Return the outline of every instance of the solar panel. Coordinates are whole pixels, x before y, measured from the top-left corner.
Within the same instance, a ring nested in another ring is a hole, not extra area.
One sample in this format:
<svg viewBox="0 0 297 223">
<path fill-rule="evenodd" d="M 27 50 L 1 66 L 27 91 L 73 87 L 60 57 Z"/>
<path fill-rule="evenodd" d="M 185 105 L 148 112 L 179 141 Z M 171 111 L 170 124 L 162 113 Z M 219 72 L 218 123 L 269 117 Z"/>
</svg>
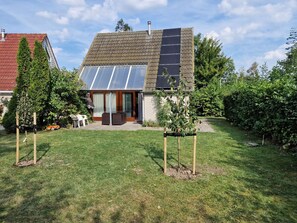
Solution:
<svg viewBox="0 0 297 223">
<path fill-rule="evenodd" d="M 169 86 L 168 79 L 166 77 L 162 76 L 157 76 L 157 87 L 155 88 L 160 89 L 170 89 L 170 84 Z M 170 76 L 176 80 L 176 83 L 174 87 L 177 87 L 179 83 L 179 79 L 180 79 L 179 75 L 172 75 Z"/>
<path fill-rule="evenodd" d="M 180 51 L 180 45 L 169 45 L 167 46 L 162 46 L 161 49 L 161 54 L 167 54 L 178 53 L 179 55 Z"/>
<path fill-rule="evenodd" d="M 181 29 L 179 28 L 175 28 L 173 29 L 164 29 L 163 32 L 163 36 L 169 36 L 180 35 L 181 31 Z"/>
<path fill-rule="evenodd" d="M 170 87 L 167 80 L 164 76 L 162 76 L 165 67 L 166 69 L 167 67 L 168 74 L 175 79 L 176 79 L 176 86 L 178 86 L 179 82 L 180 59 L 180 58 L 181 28 L 176 28 L 178 29 L 167 29 L 163 30 L 162 41 L 160 53 L 158 72 L 156 86 L 156 88 L 160 88 L 169 89 Z"/>
<path fill-rule="evenodd" d="M 170 36 L 166 37 L 163 37 L 162 40 L 162 45 L 173 44 L 181 43 L 180 42 L 180 36 Z"/>
<path fill-rule="evenodd" d="M 180 54 L 173 54 L 171 55 L 160 55 L 160 57 L 159 64 L 162 65 L 177 64 L 181 63 L 180 62 Z"/>
<path fill-rule="evenodd" d="M 158 75 L 161 76 L 162 76 L 163 73 L 166 68 L 167 70 L 167 72 L 171 75 L 179 75 L 180 67 L 180 65 L 160 65 L 158 69 Z"/>
</svg>

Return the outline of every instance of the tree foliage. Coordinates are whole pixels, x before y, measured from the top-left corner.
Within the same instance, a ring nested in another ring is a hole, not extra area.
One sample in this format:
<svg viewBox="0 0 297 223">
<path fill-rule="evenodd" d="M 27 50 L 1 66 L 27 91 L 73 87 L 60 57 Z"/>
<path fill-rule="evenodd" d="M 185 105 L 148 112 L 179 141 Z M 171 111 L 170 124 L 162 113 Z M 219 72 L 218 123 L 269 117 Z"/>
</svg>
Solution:
<svg viewBox="0 0 297 223">
<path fill-rule="evenodd" d="M 224 55 L 222 51 L 222 44 L 217 40 L 210 38 L 204 37 L 203 39 L 201 34 L 199 34 L 194 38 L 195 50 L 194 48 L 195 60 L 195 85 L 197 90 L 208 85 L 212 78 L 216 78 L 219 79 L 226 75 L 226 71 L 230 72 L 230 64 L 232 67 L 232 60 Z"/>
<path fill-rule="evenodd" d="M 44 117 L 46 113 L 46 108 L 49 98 L 49 90 L 50 74 L 50 70 L 48 61 L 46 53 L 43 47 L 41 42 L 36 41 L 34 46 L 34 51 L 32 63 L 32 67 L 30 73 L 30 79 L 29 96 L 32 102 L 33 109 L 37 114 L 37 115 L 39 122 L 43 122 L 43 118 L 41 117 Z"/>
<path fill-rule="evenodd" d="M 237 81 L 237 76 L 235 73 L 235 68 L 234 63 L 232 59 L 225 56 L 222 51 L 222 44 L 217 40 L 210 38 L 202 38 L 202 34 L 198 34 L 194 39 L 195 43 L 195 47 L 194 51 L 195 57 L 195 91 L 191 98 L 191 107 L 196 113 L 196 115 L 201 115 L 218 116 L 222 115 L 223 111 L 223 93 L 222 89 L 223 85 L 228 85 Z"/>
<path fill-rule="evenodd" d="M 174 132 L 184 134 L 194 131 L 195 127 L 195 117 L 190 109 L 190 105 L 189 101 L 190 93 L 186 90 L 186 86 L 185 81 L 181 78 L 177 87 L 176 87 L 176 80 L 170 76 L 166 69 L 163 74 L 168 81 L 170 85 L 170 90 L 168 91 L 164 90 L 164 89 L 156 91 L 155 95 L 159 101 L 162 113 L 162 117 L 161 124 L 165 127 L 169 129 Z"/>
<path fill-rule="evenodd" d="M 125 23 L 123 19 L 121 18 L 117 23 L 116 28 L 115 26 L 115 31 L 117 32 L 132 31 L 133 31 L 133 29 L 130 25 L 129 27 L 129 24 Z"/>
<path fill-rule="evenodd" d="M 239 87 L 224 99 L 225 113 L 226 118 L 233 123 L 247 130 L 250 130 L 267 138 L 271 138 L 276 142 L 282 145 L 286 148 L 293 148 L 297 146 L 297 130 L 296 126 L 297 116 L 297 77 L 296 66 L 297 57 L 296 48 L 292 47 L 283 61 L 279 61 L 275 67 L 271 71 L 267 71 L 267 68 L 264 68 L 264 72 L 268 78 L 262 78 L 255 82 L 245 82 Z"/>
<path fill-rule="evenodd" d="M 12 98 L 11 99 L 8 104 L 8 112 L 4 115 L 3 120 L 3 125 L 5 129 L 9 132 L 14 132 L 15 130 L 15 116 L 17 109 L 19 100 L 21 99 L 23 100 L 24 95 L 28 95 L 28 89 L 30 85 L 30 75 L 31 63 L 32 59 L 31 58 L 31 54 L 28 42 L 26 38 L 22 38 L 20 41 L 17 55 L 18 71 L 18 75 L 16 79 L 16 86 L 13 92 Z M 29 117 L 25 117 L 29 113 L 22 113 L 22 111 L 20 111 L 20 116 L 24 117 L 26 121 Z"/>
<path fill-rule="evenodd" d="M 78 77 L 75 70 L 71 72 L 64 69 L 60 70 L 54 68 L 51 72 L 50 90 L 51 88 L 49 106 L 48 108 L 49 112 L 47 117 L 48 123 L 58 123 L 64 125 L 68 122 L 68 118 L 70 114 L 75 114 L 79 113 L 88 114 L 85 104 L 81 98 L 78 93 L 80 91 L 82 84 L 78 81 Z"/>
</svg>

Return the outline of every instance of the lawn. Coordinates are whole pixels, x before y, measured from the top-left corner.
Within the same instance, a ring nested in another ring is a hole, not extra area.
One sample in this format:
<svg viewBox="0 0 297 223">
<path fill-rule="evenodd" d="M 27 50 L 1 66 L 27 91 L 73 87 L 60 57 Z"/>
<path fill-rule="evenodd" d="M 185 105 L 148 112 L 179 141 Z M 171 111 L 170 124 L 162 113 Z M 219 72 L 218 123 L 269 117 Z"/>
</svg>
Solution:
<svg viewBox="0 0 297 223">
<path fill-rule="evenodd" d="M 260 140 L 230 125 L 224 119 L 211 119 L 215 133 L 198 133 L 197 142 L 197 170 L 200 176 L 191 180 L 179 180 L 162 175 L 163 155 L 163 132 L 153 131 L 106 131 L 62 130 L 38 133 L 38 156 L 39 160 L 37 165 L 23 168 L 13 166 L 15 159 L 15 134 L 7 135 L 0 130 L 0 160 L 1 164 L 0 177 L 0 222 L 140 222 L 297 222 L 297 156 L 280 151 L 277 147 L 270 145 L 250 147 L 245 144 L 249 141 L 260 142 Z M 182 138 L 182 164 L 191 167 L 192 137 Z M 176 138 L 168 138 L 168 165 L 176 165 Z M 27 147 L 21 142 L 21 154 L 26 160 L 31 158 L 32 139 Z"/>
</svg>

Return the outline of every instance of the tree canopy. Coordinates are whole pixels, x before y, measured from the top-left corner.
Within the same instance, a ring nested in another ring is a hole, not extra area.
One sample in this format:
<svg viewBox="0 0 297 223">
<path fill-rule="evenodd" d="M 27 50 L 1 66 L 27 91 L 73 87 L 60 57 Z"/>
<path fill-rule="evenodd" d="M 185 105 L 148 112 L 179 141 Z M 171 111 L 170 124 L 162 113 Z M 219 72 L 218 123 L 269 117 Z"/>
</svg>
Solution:
<svg viewBox="0 0 297 223">
<path fill-rule="evenodd" d="M 203 39 L 201 34 L 198 34 L 194 39 L 195 49 L 194 47 L 195 61 L 195 82 L 196 90 L 207 86 L 211 79 L 215 77 L 219 79 L 226 75 L 226 71 L 230 71 L 230 64 L 232 66 L 233 62 L 231 58 L 225 56 L 222 50 L 222 44 L 217 40 L 210 38 L 204 37 Z"/>
<path fill-rule="evenodd" d="M 129 27 L 129 24 L 125 23 L 123 19 L 121 18 L 117 23 L 116 28 L 115 26 L 115 31 L 118 32 L 129 31 L 133 31 L 133 29 L 130 25 Z"/>
</svg>

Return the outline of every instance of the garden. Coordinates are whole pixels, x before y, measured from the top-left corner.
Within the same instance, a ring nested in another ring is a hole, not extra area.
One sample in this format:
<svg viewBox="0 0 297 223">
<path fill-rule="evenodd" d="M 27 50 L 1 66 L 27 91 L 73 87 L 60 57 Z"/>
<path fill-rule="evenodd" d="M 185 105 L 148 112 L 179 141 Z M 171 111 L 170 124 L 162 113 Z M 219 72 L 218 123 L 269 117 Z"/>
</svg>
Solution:
<svg viewBox="0 0 297 223">
<path fill-rule="evenodd" d="M 222 118 L 209 118 L 210 123 L 216 132 L 197 132 L 197 143 L 196 177 L 188 180 L 170 177 L 163 174 L 163 131 L 94 131 L 67 129 L 55 131 L 40 131 L 37 135 L 37 165 L 22 168 L 14 166 L 15 160 L 15 134 L 10 134 L 0 131 L 0 160 L 1 164 L 0 177 L 0 222 L 7 222 L 297 222 L 297 216 L 297 171 L 297 157 L 292 153 L 284 152 L 277 147 L 268 143 L 261 145 L 261 138 L 258 138 L 231 125 Z M 192 137 L 182 137 L 181 142 L 181 164 L 190 168 L 192 164 Z M 177 165 L 176 138 L 169 137 L 167 143 L 167 162 L 169 167 Z M 20 142 L 20 160 L 32 159 L 33 142 L 32 137 L 33 133 L 29 133 L 27 144 Z M 249 142 L 259 143 L 257 147 L 249 146 Z"/>
</svg>

